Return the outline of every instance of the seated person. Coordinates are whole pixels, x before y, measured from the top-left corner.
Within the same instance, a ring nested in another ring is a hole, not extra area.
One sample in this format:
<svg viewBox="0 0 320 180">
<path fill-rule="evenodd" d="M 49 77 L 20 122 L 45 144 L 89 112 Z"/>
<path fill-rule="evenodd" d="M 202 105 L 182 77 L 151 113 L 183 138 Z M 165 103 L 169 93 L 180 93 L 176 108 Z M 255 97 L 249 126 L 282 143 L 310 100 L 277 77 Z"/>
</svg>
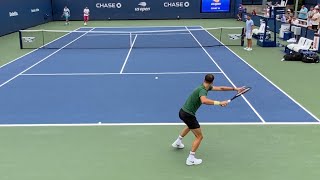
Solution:
<svg viewBox="0 0 320 180">
<path fill-rule="evenodd" d="M 257 14 L 254 8 L 251 14 L 254 16 L 258 15 Z"/>
</svg>

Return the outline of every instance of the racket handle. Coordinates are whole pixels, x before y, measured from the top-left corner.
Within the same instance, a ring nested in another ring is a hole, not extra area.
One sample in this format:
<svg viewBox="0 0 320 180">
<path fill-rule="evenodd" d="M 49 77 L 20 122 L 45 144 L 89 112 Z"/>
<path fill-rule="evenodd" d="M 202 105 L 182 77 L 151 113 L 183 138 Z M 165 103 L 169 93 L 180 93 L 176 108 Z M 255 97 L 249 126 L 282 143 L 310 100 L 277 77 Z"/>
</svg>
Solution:
<svg viewBox="0 0 320 180">
<path fill-rule="evenodd" d="M 226 101 L 229 103 L 232 101 L 230 100 Z"/>
</svg>

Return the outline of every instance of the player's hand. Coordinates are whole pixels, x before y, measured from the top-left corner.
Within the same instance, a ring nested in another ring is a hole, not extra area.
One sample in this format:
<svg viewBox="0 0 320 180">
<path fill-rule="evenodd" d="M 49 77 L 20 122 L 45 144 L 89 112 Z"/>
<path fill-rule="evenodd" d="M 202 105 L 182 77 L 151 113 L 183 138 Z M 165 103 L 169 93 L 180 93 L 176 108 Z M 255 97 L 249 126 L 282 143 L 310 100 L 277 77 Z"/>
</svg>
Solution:
<svg viewBox="0 0 320 180">
<path fill-rule="evenodd" d="M 245 89 L 245 86 L 236 88 L 234 89 L 238 92 L 236 93 L 239 93 Z"/>
<path fill-rule="evenodd" d="M 224 107 L 228 105 L 228 101 L 221 101 L 220 104 L 220 106 Z"/>
</svg>

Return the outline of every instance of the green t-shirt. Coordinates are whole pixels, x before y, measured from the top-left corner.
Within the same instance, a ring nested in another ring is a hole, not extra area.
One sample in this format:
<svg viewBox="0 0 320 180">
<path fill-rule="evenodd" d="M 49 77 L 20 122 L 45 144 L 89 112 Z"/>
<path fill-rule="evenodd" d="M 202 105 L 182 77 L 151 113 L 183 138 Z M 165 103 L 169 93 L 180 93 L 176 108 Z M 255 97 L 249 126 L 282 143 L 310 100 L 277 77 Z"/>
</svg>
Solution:
<svg viewBox="0 0 320 180">
<path fill-rule="evenodd" d="M 200 98 L 202 96 L 207 96 L 208 91 L 212 89 L 212 86 L 209 87 L 209 90 L 206 90 L 203 84 L 202 84 L 196 88 L 188 98 L 182 108 L 184 111 L 195 116 L 196 112 L 202 104 Z"/>
</svg>

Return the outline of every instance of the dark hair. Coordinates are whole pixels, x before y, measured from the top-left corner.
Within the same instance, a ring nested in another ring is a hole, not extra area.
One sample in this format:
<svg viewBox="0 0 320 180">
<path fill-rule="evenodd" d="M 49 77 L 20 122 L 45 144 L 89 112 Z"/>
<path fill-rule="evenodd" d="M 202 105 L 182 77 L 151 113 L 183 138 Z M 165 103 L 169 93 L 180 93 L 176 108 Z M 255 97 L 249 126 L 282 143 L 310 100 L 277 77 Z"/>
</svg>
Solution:
<svg viewBox="0 0 320 180">
<path fill-rule="evenodd" d="M 205 77 L 205 82 L 210 83 L 212 83 L 214 79 L 214 75 L 212 74 L 207 74 Z"/>
</svg>

